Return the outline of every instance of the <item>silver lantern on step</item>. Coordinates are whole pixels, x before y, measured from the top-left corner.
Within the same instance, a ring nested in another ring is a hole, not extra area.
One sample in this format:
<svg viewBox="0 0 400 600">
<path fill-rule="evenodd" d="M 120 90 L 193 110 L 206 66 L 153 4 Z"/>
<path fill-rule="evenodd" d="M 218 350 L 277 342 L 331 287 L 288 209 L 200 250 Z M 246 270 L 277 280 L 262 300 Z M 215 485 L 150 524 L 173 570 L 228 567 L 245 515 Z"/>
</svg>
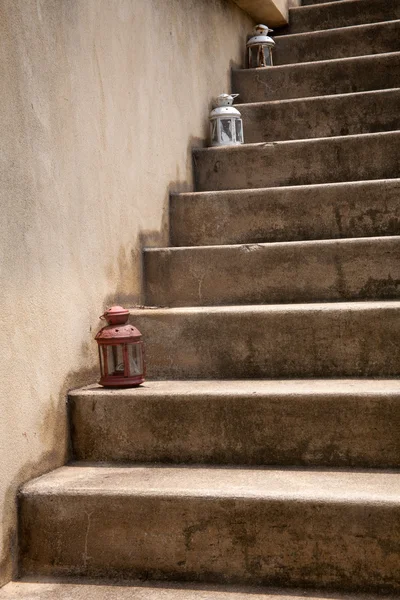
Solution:
<svg viewBox="0 0 400 600">
<path fill-rule="evenodd" d="M 273 31 L 268 26 L 260 24 L 255 27 L 253 37 L 250 38 L 247 43 L 248 61 L 248 68 L 263 68 L 273 66 L 273 58 L 272 54 L 275 46 L 275 42 L 268 34 Z"/>
<path fill-rule="evenodd" d="M 216 100 L 216 107 L 210 112 L 210 130 L 211 146 L 228 146 L 244 144 L 243 128 L 243 124 L 240 112 L 233 105 L 234 100 L 239 94 L 221 94 Z"/>
</svg>

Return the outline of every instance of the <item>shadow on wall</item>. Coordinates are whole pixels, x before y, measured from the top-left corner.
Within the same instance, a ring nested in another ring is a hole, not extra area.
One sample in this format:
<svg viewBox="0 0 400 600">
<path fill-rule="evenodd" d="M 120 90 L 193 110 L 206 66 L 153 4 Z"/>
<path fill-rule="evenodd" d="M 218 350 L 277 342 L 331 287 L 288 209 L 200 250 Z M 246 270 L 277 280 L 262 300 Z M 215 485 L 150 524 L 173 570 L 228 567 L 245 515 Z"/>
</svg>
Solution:
<svg viewBox="0 0 400 600">
<path fill-rule="evenodd" d="M 121 246 L 115 261 L 107 267 L 107 276 L 110 281 L 116 282 L 115 292 L 106 296 L 103 302 L 103 310 L 113 305 L 120 304 L 131 308 L 145 305 L 146 301 L 144 294 L 143 251 L 146 247 L 164 247 L 169 245 L 170 233 L 170 198 L 171 194 L 193 191 L 192 175 L 194 169 L 192 149 L 206 146 L 205 139 L 192 136 L 189 141 L 187 149 L 186 182 L 179 178 L 179 169 L 177 179 L 169 183 L 166 189 L 163 206 L 160 228 L 156 230 L 141 229 L 132 247 L 128 248 Z"/>
<path fill-rule="evenodd" d="M 37 460 L 27 463 L 16 474 L 5 492 L 4 501 L 9 510 L 4 511 L 4 518 L 3 527 L 5 532 L 2 541 L 3 553 L 5 557 L 0 563 L 0 587 L 11 579 L 15 579 L 18 574 L 18 491 L 23 484 L 32 479 L 52 470 L 58 466 L 66 463 L 70 453 L 69 431 L 67 425 L 67 398 L 69 390 L 75 387 L 85 385 L 89 382 L 97 379 L 97 368 L 72 371 L 68 374 L 57 398 L 51 397 L 37 433 L 45 450 Z M 89 347 L 85 343 L 82 348 L 82 356 L 88 355 Z"/>
</svg>

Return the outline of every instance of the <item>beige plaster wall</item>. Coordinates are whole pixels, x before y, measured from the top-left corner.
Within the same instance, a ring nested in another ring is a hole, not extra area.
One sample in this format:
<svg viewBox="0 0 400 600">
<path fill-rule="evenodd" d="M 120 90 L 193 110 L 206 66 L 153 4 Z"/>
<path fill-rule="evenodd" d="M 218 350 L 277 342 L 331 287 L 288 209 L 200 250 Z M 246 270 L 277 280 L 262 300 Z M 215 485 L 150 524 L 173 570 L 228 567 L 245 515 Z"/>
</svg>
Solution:
<svg viewBox="0 0 400 600">
<path fill-rule="evenodd" d="M 0 189 L 1 198 L 0 263 L 0 412 L 0 585 L 16 573 L 16 490 L 22 482 L 64 463 L 67 456 L 66 391 L 97 378 L 97 355 L 93 337 L 99 325 L 98 316 L 106 306 L 118 301 L 130 306 L 140 301 L 141 287 L 140 253 L 142 245 L 167 244 L 168 191 L 192 189 L 191 146 L 201 144 L 206 134 L 210 98 L 229 89 L 229 68 L 241 64 L 244 42 L 254 23 L 230 0 L 0 0 L 0 102 L 1 120 Z"/>
</svg>

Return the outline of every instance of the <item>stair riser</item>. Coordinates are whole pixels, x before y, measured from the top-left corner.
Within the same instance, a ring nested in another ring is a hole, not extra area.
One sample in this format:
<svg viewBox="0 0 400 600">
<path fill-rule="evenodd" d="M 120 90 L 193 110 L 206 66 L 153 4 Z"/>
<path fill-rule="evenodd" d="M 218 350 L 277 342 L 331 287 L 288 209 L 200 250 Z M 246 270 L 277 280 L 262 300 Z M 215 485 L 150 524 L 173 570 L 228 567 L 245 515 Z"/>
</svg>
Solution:
<svg viewBox="0 0 400 600">
<path fill-rule="evenodd" d="M 167 249 L 151 250 L 144 253 L 146 305 L 170 307 L 309 302 L 366 299 L 394 299 L 400 297 L 400 237 L 336 242 L 306 242 L 272 245 L 223 246 L 174 250 Z"/>
<path fill-rule="evenodd" d="M 295 140 L 322 137 L 338 136 L 396 130 L 400 125 L 399 121 L 400 107 L 400 90 L 395 91 L 373 92 L 364 94 L 323 97 L 311 99 L 255 104 L 249 104 L 238 106 L 243 118 L 245 139 L 247 143 L 269 142 L 287 140 Z"/>
<path fill-rule="evenodd" d="M 21 498 L 22 573 L 31 576 L 74 575 L 234 583 L 268 584 L 285 586 L 302 585 L 356 589 L 360 588 L 398 591 L 400 587 L 397 547 L 400 522 L 400 509 L 398 505 L 352 503 L 340 504 L 307 500 L 301 502 L 275 499 L 207 497 L 126 496 L 122 494 L 109 496 L 96 495 L 30 496 Z"/>
<path fill-rule="evenodd" d="M 400 0 L 364 0 L 361 2 L 357 0 L 340 3 L 335 2 L 324 5 L 307 6 L 298 8 L 294 8 L 290 10 L 288 32 L 292 34 L 310 31 L 329 29 L 371 23 L 400 19 Z"/>
<path fill-rule="evenodd" d="M 232 71 L 232 86 L 234 91 L 240 94 L 240 102 L 246 103 L 339 94 L 386 89 L 395 87 L 400 79 L 400 53 L 396 53 L 340 60 L 336 61 L 314 62 L 267 69 L 260 69 L 236 70 Z"/>
<path fill-rule="evenodd" d="M 380 235 L 400 235 L 400 180 L 302 187 L 276 188 L 264 190 L 244 190 L 236 192 L 172 195 L 171 200 L 171 245 L 176 246 L 186 246 L 289 241 L 293 240 L 328 239 L 346 237 L 362 237 Z"/>
<path fill-rule="evenodd" d="M 287 142 L 247 145 L 225 148 L 217 148 L 199 149 L 194 151 L 197 191 L 225 190 L 270 187 L 290 185 L 305 185 L 322 183 L 396 178 L 399 174 L 400 154 L 400 132 L 393 132 L 363 136 L 336 137 L 296 142 Z"/>
<path fill-rule="evenodd" d="M 399 51 L 400 21 L 395 21 L 377 24 L 376 23 L 356 28 L 347 28 L 315 32 L 311 32 L 293 36 L 281 36 L 276 38 L 276 48 L 274 52 L 274 65 L 280 65 L 309 62 L 310 61 L 327 60 Z"/>
<path fill-rule="evenodd" d="M 366 309 L 358 303 L 356 308 L 350 306 L 307 308 L 289 309 L 284 306 L 278 309 L 217 310 L 185 311 L 135 311 L 131 319 L 143 334 L 146 346 L 149 378 L 162 379 L 230 379 L 355 376 L 398 376 L 400 369 L 400 348 L 394 341 L 400 334 L 400 310 L 392 305 Z"/>
<path fill-rule="evenodd" d="M 284 465 L 375 468 L 400 467 L 399 436 L 399 416 L 400 396 L 377 394 L 341 396 L 332 391 L 331 395 L 306 394 L 295 397 L 289 395 L 218 395 L 205 397 L 193 394 L 189 397 L 169 394 L 156 398 L 149 396 L 134 398 L 119 397 L 115 394 L 107 398 L 101 397 L 73 396 L 70 401 L 74 459 L 90 461 L 129 461 L 136 462 L 256 465 Z"/>
</svg>

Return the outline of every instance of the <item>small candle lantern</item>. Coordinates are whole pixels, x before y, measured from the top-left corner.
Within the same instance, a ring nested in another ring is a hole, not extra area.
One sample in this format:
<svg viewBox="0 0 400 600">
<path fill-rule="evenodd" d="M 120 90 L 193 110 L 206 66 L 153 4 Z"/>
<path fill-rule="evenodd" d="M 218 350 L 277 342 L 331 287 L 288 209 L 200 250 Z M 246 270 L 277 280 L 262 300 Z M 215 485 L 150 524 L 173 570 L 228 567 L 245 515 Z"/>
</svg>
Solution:
<svg viewBox="0 0 400 600">
<path fill-rule="evenodd" d="M 138 329 L 127 323 L 129 316 L 129 311 L 120 306 L 114 306 L 107 310 L 100 318 L 106 320 L 108 325 L 99 331 L 95 338 L 98 343 L 101 375 L 99 384 L 105 387 L 136 387 L 144 382 L 145 372 L 144 350 L 141 333 Z"/>
<path fill-rule="evenodd" d="M 244 143 L 243 132 L 243 124 L 240 113 L 233 105 L 234 100 L 239 94 L 223 94 L 218 97 L 216 102 L 217 106 L 210 112 L 211 146 L 217 146 L 236 145 Z"/>
<path fill-rule="evenodd" d="M 254 32 L 254 36 L 249 39 L 247 43 L 248 59 L 248 68 L 262 68 L 270 66 L 273 66 L 272 51 L 275 46 L 275 41 L 267 34 L 274 31 L 267 26 L 260 24 L 255 27 Z"/>
</svg>

